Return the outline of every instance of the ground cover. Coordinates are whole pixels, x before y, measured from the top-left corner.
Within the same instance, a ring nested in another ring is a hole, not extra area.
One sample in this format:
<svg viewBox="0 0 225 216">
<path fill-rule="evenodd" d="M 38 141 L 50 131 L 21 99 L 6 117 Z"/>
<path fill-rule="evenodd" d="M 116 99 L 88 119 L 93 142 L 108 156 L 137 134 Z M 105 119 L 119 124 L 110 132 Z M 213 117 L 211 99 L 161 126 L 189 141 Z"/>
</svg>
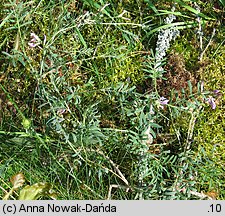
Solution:
<svg viewBox="0 0 225 216">
<path fill-rule="evenodd" d="M 0 4 L 0 163 L 0 198 L 5 199 L 39 199 L 43 198 L 70 199 L 224 199 L 224 165 L 225 161 L 224 124 L 224 76 L 225 49 L 224 38 L 224 2 L 219 0 L 203 1 L 140 1 L 125 0 L 121 1 L 94 1 L 90 0 L 74 1 L 37 0 L 33 1 L 4 0 Z M 37 191 L 33 196 L 28 190 Z"/>
</svg>

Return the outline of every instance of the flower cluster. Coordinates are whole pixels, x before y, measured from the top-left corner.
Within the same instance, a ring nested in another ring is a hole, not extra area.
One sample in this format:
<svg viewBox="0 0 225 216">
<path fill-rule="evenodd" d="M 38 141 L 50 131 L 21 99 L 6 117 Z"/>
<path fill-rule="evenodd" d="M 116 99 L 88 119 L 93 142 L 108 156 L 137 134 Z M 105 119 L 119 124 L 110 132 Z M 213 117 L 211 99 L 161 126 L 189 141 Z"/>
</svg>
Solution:
<svg viewBox="0 0 225 216">
<path fill-rule="evenodd" d="M 159 102 L 161 103 L 159 104 L 163 106 L 168 104 L 169 100 L 164 97 L 160 97 Z"/>
<path fill-rule="evenodd" d="M 156 104 L 157 108 L 161 109 L 165 109 L 163 108 L 168 104 L 169 100 L 168 99 L 164 97 L 160 97 L 156 102 Z"/>
<path fill-rule="evenodd" d="M 207 100 L 207 101 L 213 110 L 214 109 L 216 108 L 215 97 L 214 99 L 211 95 Z"/>
<path fill-rule="evenodd" d="M 213 91 L 212 92 L 213 96 L 209 96 L 206 100 L 206 102 L 210 105 L 212 109 L 215 109 L 216 107 L 216 100 L 217 102 L 222 95 L 220 91 L 219 90 L 215 90 Z"/>
<path fill-rule="evenodd" d="M 156 53 L 155 57 L 157 64 L 156 63 L 156 68 L 158 71 L 162 71 L 162 68 L 160 67 L 161 63 L 161 60 L 166 56 L 166 52 L 170 46 L 170 44 L 171 40 L 175 40 L 176 38 L 179 34 L 179 30 L 175 29 L 177 28 L 173 26 L 171 27 L 165 28 L 160 30 L 158 36 L 158 38 L 156 46 Z M 165 18 L 164 22 L 166 23 L 164 24 L 171 24 L 176 18 L 177 17 L 172 14 L 169 15 L 169 16 Z M 174 8 L 171 10 L 174 11 Z"/>
<path fill-rule="evenodd" d="M 28 43 L 28 45 L 32 48 L 34 48 L 38 46 L 40 49 L 39 45 L 41 44 L 41 40 L 35 33 L 31 33 L 30 35 L 31 39 Z M 46 41 L 46 37 L 44 34 L 44 42 L 43 42 L 45 45 Z"/>
<path fill-rule="evenodd" d="M 214 90 L 210 92 L 210 96 L 207 97 L 209 98 L 204 98 L 204 102 L 210 105 L 213 110 L 216 108 L 216 100 L 217 102 L 222 95 L 220 91 L 221 90 L 216 90 L 218 89 Z M 202 81 L 200 85 L 200 90 L 202 94 L 204 91 L 204 81 Z"/>
<path fill-rule="evenodd" d="M 32 48 L 33 48 L 39 45 L 41 41 L 39 37 L 34 33 L 31 33 L 30 35 L 31 39 L 29 43 L 28 41 L 28 45 Z"/>
</svg>

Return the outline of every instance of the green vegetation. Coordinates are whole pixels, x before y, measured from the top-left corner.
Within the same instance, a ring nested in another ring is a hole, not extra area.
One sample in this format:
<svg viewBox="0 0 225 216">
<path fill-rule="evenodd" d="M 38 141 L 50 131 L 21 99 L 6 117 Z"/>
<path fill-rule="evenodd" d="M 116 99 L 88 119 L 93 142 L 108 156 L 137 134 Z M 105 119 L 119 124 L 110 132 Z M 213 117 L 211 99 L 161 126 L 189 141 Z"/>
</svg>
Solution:
<svg viewBox="0 0 225 216">
<path fill-rule="evenodd" d="M 224 25 L 224 2 L 219 0 L 175 1 L 138 0 L 108 1 L 83 0 L 79 1 L 47 0 L 3 0 L 0 4 L 0 195 L 2 199 L 124 199 L 225 199 L 225 172 L 224 168 L 225 158 L 225 124 L 224 115 L 225 87 L 224 64 L 225 60 Z"/>
</svg>

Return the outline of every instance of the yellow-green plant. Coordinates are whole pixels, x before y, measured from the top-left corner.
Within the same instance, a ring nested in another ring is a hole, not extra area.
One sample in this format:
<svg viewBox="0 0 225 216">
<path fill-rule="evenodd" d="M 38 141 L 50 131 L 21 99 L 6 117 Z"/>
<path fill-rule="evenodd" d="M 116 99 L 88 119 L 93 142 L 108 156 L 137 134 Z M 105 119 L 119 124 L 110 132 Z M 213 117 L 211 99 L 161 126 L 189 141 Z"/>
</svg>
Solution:
<svg viewBox="0 0 225 216">
<path fill-rule="evenodd" d="M 42 182 L 36 183 L 32 185 L 27 185 L 24 187 L 23 188 L 25 181 L 25 176 L 22 174 L 24 173 L 19 173 L 13 176 L 12 176 L 10 180 L 12 184 L 12 187 L 8 193 L 7 192 L 3 198 L 3 200 L 9 200 L 10 196 L 11 196 L 18 199 L 19 200 L 36 200 L 42 197 L 49 197 L 53 199 L 57 198 L 56 197 L 56 195 L 52 190 L 52 185 L 49 183 L 44 183 Z M 15 195 L 17 190 L 19 190 L 22 186 L 23 187 L 19 192 L 19 196 Z"/>
</svg>

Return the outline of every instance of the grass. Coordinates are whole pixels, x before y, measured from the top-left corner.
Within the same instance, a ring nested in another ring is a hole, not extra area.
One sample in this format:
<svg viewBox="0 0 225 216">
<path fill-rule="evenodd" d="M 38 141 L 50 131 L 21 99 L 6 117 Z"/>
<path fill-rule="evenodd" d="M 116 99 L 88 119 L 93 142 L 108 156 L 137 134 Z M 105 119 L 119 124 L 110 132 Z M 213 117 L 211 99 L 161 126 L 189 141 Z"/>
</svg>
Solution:
<svg viewBox="0 0 225 216">
<path fill-rule="evenodd" d="M 17 199 L 25 185 L 30 185 L 25 190 L 36 187 L 38 196 L 21 197 L 29 199 L 52 198 L 52 188 L 57 195 L 57 199 L 221 199 L 225 199 L 224 184 L 224 136 L 223 132 L 224 86 L 224 41 L 223 37 L 224 29 L 221 24 L 223 20 L 224 5 L 219 1 L 198 1 L 196 5 L 190 2 L 176 1 L 108 1 L 94 1 L 90 0 L 76 1 L 19 1 L 5 0 L 0 5 L 0 146 L 0 196 L 3 200 L 6 193 L 12 191 L 8 199 Z M 162 58 L 156 53 L 158 34 L 173 28 L 180 30 L 180 35 L 173 41 L 169 41 L 170 45 Z M 173 24 L 165 24 L 164 19 L 172 13 L 177 16 Z M 208 101 L 210 97 L 216 99 L 216 108 L 212 109 Z M 198 36 L 197 30 L 205 32 L 203 36 Z M 175 12 L 171 12 L 171 7 L 175 2 Z M 200 15 L 195 7 L 200 7 Z M 218 29 L 213 36 L 213 28 Z M 216 96 L 213 90 L 219 90 Z"/>
</svg>

